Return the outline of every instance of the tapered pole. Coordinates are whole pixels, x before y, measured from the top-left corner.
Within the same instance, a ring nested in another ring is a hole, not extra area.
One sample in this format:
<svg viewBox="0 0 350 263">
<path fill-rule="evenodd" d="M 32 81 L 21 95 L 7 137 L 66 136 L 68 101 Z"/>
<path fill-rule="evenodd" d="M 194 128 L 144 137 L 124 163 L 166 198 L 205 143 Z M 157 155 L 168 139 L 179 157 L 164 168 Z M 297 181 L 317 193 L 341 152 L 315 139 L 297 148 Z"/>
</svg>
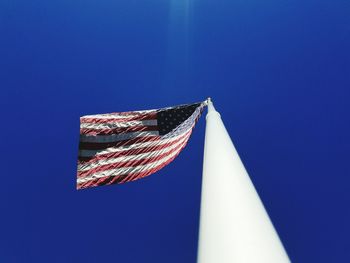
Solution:
<svg viewBox="0 0 350 263">
<path fill-rule="evenodd" d="M 215 109 L 210 99 L 208 99 L 208 109 L 205 139 L 204 159 L 202 185 L 198 257 L 198 263 L 282 263 L 290 261 L 262 203 L 243 165 L 218 112 Z"/>
</svg>

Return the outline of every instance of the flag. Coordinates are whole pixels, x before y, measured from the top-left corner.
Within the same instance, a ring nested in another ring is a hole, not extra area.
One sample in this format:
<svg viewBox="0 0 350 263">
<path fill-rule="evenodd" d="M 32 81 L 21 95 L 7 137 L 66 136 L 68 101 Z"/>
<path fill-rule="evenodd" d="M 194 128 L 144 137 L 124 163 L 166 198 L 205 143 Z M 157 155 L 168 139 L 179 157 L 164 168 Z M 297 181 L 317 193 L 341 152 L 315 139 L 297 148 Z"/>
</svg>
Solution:
<svg viewBox="0 0 350 263">
<path fill-rule="evenodd" d="M 80 118 L 80 135 L 77 178 L 77 189 L 82 189 L 97 186 L 123 183 L 139 179 L 154 173 L 173 161 L 185 146 L 191 134 L 194 127 L 202 112 L 206 102 L 182 105 L 154 110 L 125 112 L 84 116 Z"/>
</svg>

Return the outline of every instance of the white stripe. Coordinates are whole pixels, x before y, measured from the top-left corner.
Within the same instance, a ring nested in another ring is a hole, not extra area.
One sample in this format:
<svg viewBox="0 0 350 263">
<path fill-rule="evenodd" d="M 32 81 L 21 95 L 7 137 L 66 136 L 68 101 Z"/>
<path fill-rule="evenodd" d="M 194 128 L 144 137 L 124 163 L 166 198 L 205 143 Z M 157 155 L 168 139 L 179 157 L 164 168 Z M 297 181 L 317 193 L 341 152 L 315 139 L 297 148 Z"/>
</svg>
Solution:
<svg viewBox="0 0 350 263">
<path fill-rule="evenodd" d="M 147 157 L 148 158 L 152 158 L 157 156 L 168 152 L 174 149 L 188 140 L 190 134 L 189 134 L 183 138 L 178 142 L 172 145 L 162 149 L 139 154 L 130 155 L 122 156 L 116 158 L 112 158 L 101 160 L 97 162 L 78 166 L 78 171 L 87 171 L 95 168 L 102 165 L 112 164 L 114 163 L 131 161 L 143 159 Z"/>
<path fill-rule="evenodd" d="M 80 128 L 83 129 L 106 129 L 119 128 L 123 128 L 137 126 L 156 126 L 157 124 L 157 120 L 155 119 L 151 120 L 136 121 L 120 122 L 100 123 L 84 123 L 84 122 L 80 124 Z"/>
<path fill-rule="evenodd" d="M 148 170 L 150 170 L 166 162 L 178 154 L 181 149 L 179 146 L 178 150 L 177 150 L 165 157 L 160 160 L 144 165 L 120 168 L 108 170 L 101 172 L 96 173 L 87 177 L 77 179 L 77 183 L 79 184 L 96 179 L 111 176 L 117 176 L 123 174 L 127 174 L 144 172 Z"/>
<path fill-rule="evenodd" d="M 118 134 L 108 135 L 81 135 L 80 137 L 80 141 L 82 142 L 101 143 L 106 143 L 119 141 L 126 140 L 139 137 L 154 135 L 152 136 L 158 136 L 160 132 L 156 131 L 143 131 L 141 132 L 134 132 Z"/>
<path fill-rule="evenodd" d="M 82 157 L 90 157 L 96 154 L 99 155 L 112 153 L 124 151 L 133 149 L 137 149 L 146 147 L 150 147 L 158 145 L 162 145 L 168 143 L 170 143 L 178 139 L 183 136 L 185 136 L 192 131 L 191 128 L 190 130 L 183 134 L 178 135 L 180 136 L 175 136 L 170 138 L 162 139 L 155 141 L 137 143 L 130 145 L 121 146 L 117 147 L 111 147 L 106 149 L 100 150 L 80 150 L 79 152 L 79 156 Z"/>
<path fill-rule="evenodd" d="M 89 115 L 82 116 L 81 119 L 88 118 L 99 118 L 103 119 L 116 118 L 130 118 L 139 116 L 142 114 L 151 113 L 149 112 L 153 112 L 156 110 L 146 110 L 142 111 L 134 111 L 129 113 L 125 112 L 120 112 L 103 114 Z"/>
</svg>

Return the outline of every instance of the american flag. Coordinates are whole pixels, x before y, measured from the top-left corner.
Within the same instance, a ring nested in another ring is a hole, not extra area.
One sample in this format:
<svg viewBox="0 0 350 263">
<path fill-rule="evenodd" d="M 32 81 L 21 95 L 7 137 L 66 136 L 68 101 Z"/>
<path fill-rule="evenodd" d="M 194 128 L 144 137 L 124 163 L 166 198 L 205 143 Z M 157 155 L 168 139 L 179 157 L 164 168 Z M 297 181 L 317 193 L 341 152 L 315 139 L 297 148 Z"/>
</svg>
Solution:
<svg viewBox="0 0 350 263">
<path fill-rule="evenodd" d="M 80 118 L 80 135 L 78 165 L 77 180 L 77 189 L 82 189 L 97 186 L 123 183 L 139 179 L 156 172 L 171 162 L 181 151 L 185 146 L 197 121 L 206 105 L 206 101 L 200 103 L 188 104 L 154 110 L 142 111 L 135 111 L 118 113 L 91 115 L 84 116 Z"/>
</svg>

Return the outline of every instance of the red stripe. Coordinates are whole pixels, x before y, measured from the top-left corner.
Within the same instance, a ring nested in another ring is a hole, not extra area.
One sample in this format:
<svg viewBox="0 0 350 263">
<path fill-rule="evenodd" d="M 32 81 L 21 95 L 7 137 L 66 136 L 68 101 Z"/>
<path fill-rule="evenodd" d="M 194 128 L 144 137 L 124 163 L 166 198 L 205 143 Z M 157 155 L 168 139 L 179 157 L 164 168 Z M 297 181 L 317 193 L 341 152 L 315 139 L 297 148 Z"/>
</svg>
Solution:
<svg viewBox="0 0 350 263">
<path fill-rule="evenodd" d="M 106 135 L 119 134 L 131 132 L 150 131 L 156 131 L 158 130 L 158 126 L 150 126 L 138 125 L 136 126 L 124 127 L 120 127 L 104 129 L 94 129 L 84 128 L 80 129 L 80 134 L 87 135 Z"/>
<path fill-rule="evenodd" d="M 130 174 L 120 180 L 120 183 L 123 183 L 133 181 L 144 177 L 156 172 L 167 165 L 175 159 L 184 148 L 186 145 L 188 141 L 187 139 L 178 150 L 176 154 L 167 161 L 166 162 L 155 167 L 148 172 L 146 170 L 145 174 L 138 175 L 132 174 Z"/>
<path fill-rule="evenodd" d="M 155 162 L 175 152 L 185 144 L 187 143 L 188 139 L 183 142 L 183 143 L 171 150 L 165 153 L 157 155 L 158 156 L 152 157 L 146 157 L 142 159 L 136 160 L 124 161 L 101 165 L 95 168 L 85 171 L 78 171 L 78 176 L 79 178 L 86 177 L 95 173 L 101 172 L 114 169 L 126 167 L 134 167 L 151 163 Z M 164 149 L 166 148 L 168 147 L 164 147 Z"/>
<path fill-rule="evenodd" d="M 120 118 L 116 117 L 110 118 L 104 118 L 86 117 L 81 117 L 80 119 L 80 123 L 95 123 L 93 124 L 107 123 L 124 122 L 133 121 L 150 120 L 157 119 L 157 112 L 149 112 L 151 113 L 146 113 L 137 115 L 135 116 L 131 116 L 128 118 Z"/>
<path fill-rule="evenodd" d="M 79 147 L 79 149 L 84 150 L 101 150 L 106 149 L 110 147 L 116 147 L 130 145 L 137 143 L 139 143 L 151 141 L 156 141 L 160 139 L 162 137 L 158 136 L 146 136 L 142 137 L 139 137 L 120 141 L 103 143 L 99 143 L 93 142 L 95 143 L 89 142 L 80 142 Z"/>
<path fill-rule="evenodd" d="M 84 165 L 87 164 L 98 162 L 98 161 L 107 159 L 112 158 L 116 158 L 122 156 L 129 155 L 133 155 L 145 153 L 162 149 L 170 146 L 178 142 L 184 138 L 185 136 L 189 136 L 192 132 L 192 130 L 190 130 L 190 131 L 182 135 L 174 141 L 159 145 L 150 146 L 139 148 L 134 149 L 130 149 L 122 151 L 109 153 L 95 155 L 92 159 L 89 156 L 89 161 L 83 163 Z"/>
<path fill-rule="evenodd" d="M 78 184 L 77 185 L 77 189 L 83 189 L 91 187 L 106 185 L 117 184 L 133 181 L 147 176 L 153 174 L 167 165 L 175 159 L 186 145 L 186 143 L 185 143 L 175 156 L 174 156 L 164 163 L 161 164 L 157 166 L 152 169 L 142 172 L 139 173 L 125 174 L 117 176 L 111 176 L 103 178 L 98 178 L 84 183 Z"/>
</svg>

